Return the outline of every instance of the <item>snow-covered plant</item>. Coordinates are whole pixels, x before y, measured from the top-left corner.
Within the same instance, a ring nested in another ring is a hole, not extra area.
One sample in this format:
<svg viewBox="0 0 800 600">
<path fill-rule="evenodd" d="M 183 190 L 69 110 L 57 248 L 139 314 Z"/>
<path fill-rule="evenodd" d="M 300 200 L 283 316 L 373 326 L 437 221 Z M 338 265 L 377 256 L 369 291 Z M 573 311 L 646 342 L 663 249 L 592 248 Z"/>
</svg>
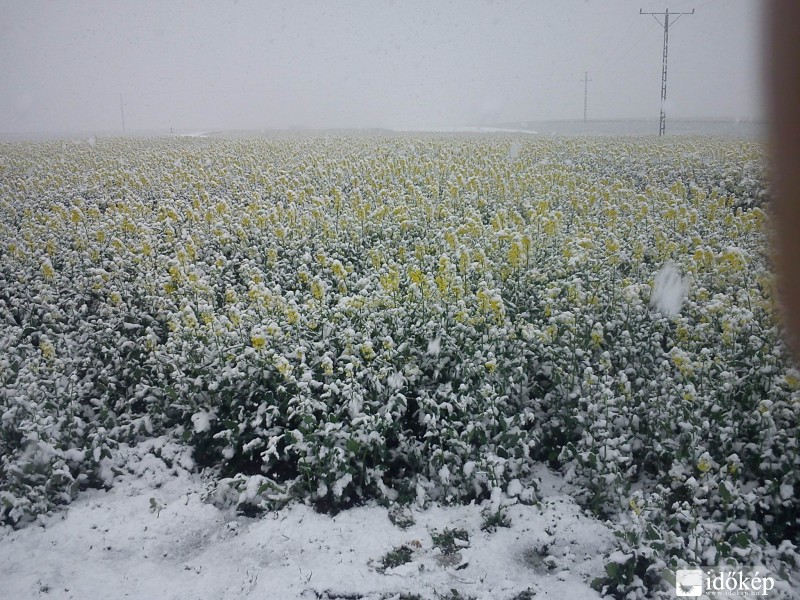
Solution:
<svg viewBox="0 0 800 600">
<path fill-rule="evenodd" d="M 653 139 L 343 138 L 99 140 L 92 146 L 56 142 L 0 144 L 0 513 L 4 522 L 20 525 L 70 499 L 83 487 L 110 484 L 102 465 L 113 446 L 168 432 L 193 447 L 196 464 L 218 478 L 208 498 L 253 513 L 298 499 L 332 511 L 373 498 L 389 503 L 465 502 L 513 485 L 515 495 L 534 500 L 533 463 L 543 460 L 567 473 L 584 505 L 618 524 L 621 546 L 601 584 L 612 594 L 656 594 L 653 572 L 685 565 L 730 560 L 762 564 L 788 575 L 797 571 L 800 375 L 789 358 L 777 321 L 766 239 L 762 150 L 756 142 L 685 138 Z"/>
</svg>

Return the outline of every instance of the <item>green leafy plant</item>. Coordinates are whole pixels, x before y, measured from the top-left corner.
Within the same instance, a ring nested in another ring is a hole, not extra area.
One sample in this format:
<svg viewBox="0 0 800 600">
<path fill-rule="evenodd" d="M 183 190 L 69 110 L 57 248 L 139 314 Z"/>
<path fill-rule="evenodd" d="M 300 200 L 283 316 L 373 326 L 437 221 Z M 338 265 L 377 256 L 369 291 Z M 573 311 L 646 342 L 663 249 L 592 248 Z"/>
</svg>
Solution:
<svg viewBox="0 0 800 600">
<path fill-rule="evenodd" d="M 431 534 L 433 545 L 439 549 L 443 555 L 453 555 L 461 549 L 469 546 L 469 533 L 464 529 L 454 528 L 456 529 L 446 528 L 440 532 L 435 530 Z"/>
<path fill-rule="evenodd" d="M 499 527 L 507 528 L 511 526 L 511 521 L 504 509 L 500 508 L 494 511 L 490 510 L 484 511 L 482 514 L 482 522 L 481 529 L 484 531 L 494 531 Z"/>
<path fill-rule="evenodd" d="M 412 561 L 414 552 L 413 548 L 407 545 L 401 545 L 387 553 L 381 560 L 381 565 L 378 570 L 381 572 L 385 572 L 385 570 L 397 567 Z"/>
</svg>

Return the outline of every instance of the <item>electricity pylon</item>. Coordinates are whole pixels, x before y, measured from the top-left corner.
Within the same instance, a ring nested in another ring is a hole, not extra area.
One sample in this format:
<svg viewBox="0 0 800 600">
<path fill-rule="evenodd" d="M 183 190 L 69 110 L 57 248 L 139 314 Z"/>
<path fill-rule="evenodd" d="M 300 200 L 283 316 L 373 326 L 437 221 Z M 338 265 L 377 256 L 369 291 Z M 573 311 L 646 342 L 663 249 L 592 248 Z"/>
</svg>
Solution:
<svg viewBox="0 0 800 600">
<path fill-rule="evenodd" d="M 651 15 L 664 29 L 663 57 L 662 66 L 661 108 L 659 126 L 659 136 L 665 135 L 665 129 L 666 120 L 665 111 L 665 106 L 667 94 L 667 79 L 668 37 L 670 22 L 670 18 L 674 16 L 672 23 L 676 22 L 682 15 L 690 15 L 694 14 L 694 9 L 690 12 L 677 12 L 670 13 L 667 8 L 663 13 L 645 12 L 640 8 L 640 15 Z M 660 15 L 664 18 L 663 22 L 658 18 Z"/>
<path fill-rule="evenodd" d="M 122 123 L 123 132 L 125 132 L 125 126 L 124 107 L 122 94 L 120 94 L 120 107 L 121 111 Z"/>
<path fill-rule="evenodd" d="M 585 123 L 587 120 L 587 111 L 588 89 L 588 82 L 591 81 L 588 77 L 588 71 L 585 71 L 585 75 L 582 81 L 584 82 L 584 106 L 583 119 Z"/>
</svg>

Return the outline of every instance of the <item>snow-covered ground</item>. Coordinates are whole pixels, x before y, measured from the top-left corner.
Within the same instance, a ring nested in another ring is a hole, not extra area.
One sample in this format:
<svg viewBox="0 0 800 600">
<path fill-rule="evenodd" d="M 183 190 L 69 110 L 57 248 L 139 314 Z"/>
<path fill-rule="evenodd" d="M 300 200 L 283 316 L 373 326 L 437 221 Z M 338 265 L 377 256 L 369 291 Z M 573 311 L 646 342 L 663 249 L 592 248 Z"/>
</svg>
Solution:
<svg viewBox="0 0 800 600">
<path fill-rule="evenodd" d="M 3 598 L 158 598 L 163 599 L 232 598 L 284 599 L 297 598 L 400 598 L 412 594 L 431 599 L 457 592 L 464 598 L 505 599 L 530 597 L 560 599 L 599 598 L 588 582 L 603 573 L 603 554 L 613 547 L 613 537 L 608 527 L 589 517 L 562 490 L 562 480 L 543 467 L 540 473 L 542 502 L 538 505 L 526 505 L 504 498 L 511 527 L 483 532 L 482 506 L 430 507 L 412 509 L 414 524 L 403 530 L 390 521 L 387 508 L 373 504 L 329 516 L 299 504 L 252 519 L 217 507 L 203 500 L 207 482 L 183 467 L 192 464 L 186 451 L 159 438 L 132 448 L 122 448 L 114 461 L 114 485 L 109 491 L 93 490 L 81 494 L 70 506 L 40 522 L 17 531 L 7 528 L 0 531 L 0 578 Z M 449 528 L 465 529 L 469 535 L 469 545 L 446 557 L 433 545 L 431 533 Z M 381 572 L 383 556 L 403 544 L 414 550 L 410 562 Z"/>
</svg>

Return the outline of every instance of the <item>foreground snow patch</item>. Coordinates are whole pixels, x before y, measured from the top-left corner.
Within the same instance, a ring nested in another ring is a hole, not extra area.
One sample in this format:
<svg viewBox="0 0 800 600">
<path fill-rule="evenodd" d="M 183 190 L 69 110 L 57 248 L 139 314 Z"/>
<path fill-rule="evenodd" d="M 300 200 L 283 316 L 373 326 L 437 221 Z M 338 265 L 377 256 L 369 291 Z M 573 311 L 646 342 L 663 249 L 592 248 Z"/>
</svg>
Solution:
<svg viewBox="0 0 800 600">
<path fill-rule="evenodd" d="M 52 597 L 81 599 L 134 598 L 242 598 L 265 599 L 353 597 L 383 599 L 411 592 L 428 599 L 455 589 L 465 597 L 505 599 L 529 589 L 539 598 L 598 598 L 587 582 L 604 572 L 602 555 L 612 548 L 612 535 L 604 525 L 582 514 L 571 498 L 556 491 L 558 478 L 543 472 L 545 497 L 540 506 L 527 506 L 507 497 L 504 501 L 511 527 L 483 532 L 481 506 L 439 507 L 410 511 L 414 524 L 404 530 L 391 522 L 386 508 L 374 505 L 352 509 L 333 516 L 320 514 L 305 505 L 296 505 L 253 519 L 218 509 L 203 501 L 204 481 L 179 465 L 187 462 L 182 449 L 159 440 L 142 449 L 127 449 L 124 466 L 116 466 L 112 490 L 84 492 L 69 508 L 48 518 L 42 525 L 0 532 L 0 574 L 6 598 Z M 460 528 L 469 533 L 469 542 L 447 557 L 433 544 L 431 532 Z M 384 570 L 382 559 L 390 551 L 404 545 L 414 550 L 410 562 Z"/>
</svg>

